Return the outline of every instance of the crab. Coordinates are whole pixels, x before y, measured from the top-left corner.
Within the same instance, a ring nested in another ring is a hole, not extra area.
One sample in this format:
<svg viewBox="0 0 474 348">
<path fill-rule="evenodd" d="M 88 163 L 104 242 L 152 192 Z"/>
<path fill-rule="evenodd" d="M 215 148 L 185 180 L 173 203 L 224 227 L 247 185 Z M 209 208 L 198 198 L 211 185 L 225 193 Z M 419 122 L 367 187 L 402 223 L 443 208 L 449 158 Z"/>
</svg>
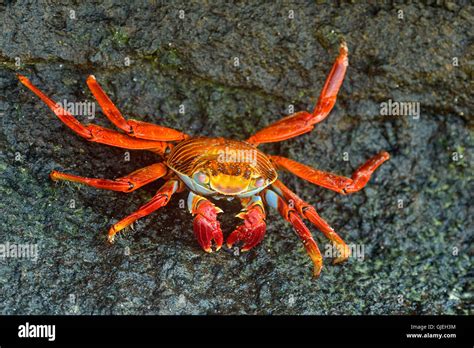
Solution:
<svg viewBox="0 0 474 348">
<path fill-rule="evenodd" d="M 326 118 L 334 106 L 348 66 L 348 52 L 346 43 L 342 41 L 339 52 L 312 112 L 301 111 L 280 119 L 257 132 L 244 141 L 187 135 L 182 131 L 137 120 L 125 119 L 92 75 L 87 78 L 87 84 L 105 115 L 121 132 L 92 124 L 83 125 L 69 112 L 56 103 L 31 83 L 27 77 L 18 74 L 19 80 L 42 100 L 66 126 L 88 141 L 133 150 L 148 150 L 160 156 L 162 160 L 117 179 L 110 179 L 82 177 L 54 170 L 50 175 L 52 181 L 66 180 L 98 188 L 128 193 L 161 178 L 166 182 L 147 203 L 131 214 L 113 225 L 108 232 L 108 241 L 112 243 L 117 233 L 142 218 L 167 205 L 174 194 L 189 189 L 187 204 L 190 213 L 194 216 L 193 227 L 198 243 L 207 252 L 220 249 L 225 241 L 217 216 L 222 211 L 213 201 L 222 198 L 241 200 L 242 210 L 236 216 L 244 221 L 227 237 L 226 244 L 229 249 L 236 244 L 241 246 L 241 251 L 249 251 L 261 242 L 266 232 L 266 207 L 275 208 L 282 217 L 292 225 L 314 265 L 313 275 L 319 276 L 323 265 L 322 255 L 310 231 L 302 220 L 307 220 L 323 233 L 337 252 L 334 263 L 341 263 L 349 258 L 351 251 L 349 247 L 326 221 L 321 218 L 314 207 L 299 197 L 278 179 L 278 171 L 285 170 L 311 183 L 344 195 L 359 191 L 367 184 L 372 174 L 381 164 L 389 159 L 389 153 L 381 151 L 355 170 L 351 178 L 319 170 L 285 157 L 265 154 L 257 148 L 259 144 L 283 141 L 311 131 L 315 125 Z"/>
</svg>

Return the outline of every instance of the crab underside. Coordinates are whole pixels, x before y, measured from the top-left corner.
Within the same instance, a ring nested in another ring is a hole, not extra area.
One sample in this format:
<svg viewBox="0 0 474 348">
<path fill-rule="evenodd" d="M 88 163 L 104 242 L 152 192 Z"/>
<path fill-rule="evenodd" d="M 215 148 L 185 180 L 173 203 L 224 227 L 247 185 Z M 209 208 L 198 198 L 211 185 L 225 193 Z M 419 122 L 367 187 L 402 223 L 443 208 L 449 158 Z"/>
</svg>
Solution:
<svg viewBox="0 0 474 348">
<path fill-rule="evenodd" d="M 330 240 L 337 252 L 334 263 L 342 262 L 350 256 L 350 248 L 328 224 L 319 216 L 314 207 L 301 199 L 278 179 L 277 170 L 285 170 L 312 183 L 342 194 L 357 192 L 365 186 L 373 173 L 389 156 L 387 152 L 382 152 L 374 156 L 356 170 L 350 178 L 318 170 L 284 157 L 267 155 L 256 149 L 259 144 L 286 140 L 311 131 L 315 125 L 325 119 L 334 105 L 348 65 L 347 46 L 342 42 L 339 54 L 329 74 L 313 112 L 302 111 L 288 116 L 262 129 L 245 141 L 240 141 L 218 138 L 192 137 L 182 132 L 169 128 L 135 120 L 126 120 L 105 93 L 92 75 L 88 77 L 87 84 L 108 119 L 123 132 L 116 131 L 92 124 L 83 125 L 70 113 L 52 100 L 30 82 L 26 77 L 19 75 L 20 81 L 46 103 L 61 121 L 86 140 L 127 149 L 152 151 L 162 157 L 163 161 L 137 170 L 126 176 L 112 180 L 81 177 L 56 171 L 51 172 L 51 179 L 72 181 L 103 189 L 125 192 L 131 192 L 162 177 L 166 182 L 151 199 L 136 211 L 113 225 L 108 232 L 108 241 L 113 242 L 115 235 L 138 219 L 150 214 L 168 203 L 174 193 L 189 189 L 188 208 L 194 216 L 194 233 L 201 247 L 208 252 L 220 249 L 224 241 L 217 214 L 222 212 L 209 198 L 238 198 L 242 204 L 242 210 L 237 216 L 244 221 L 227 237 L 226 244 L 230 249 L 235 243 L 242 244 L 241 251 L 247 251 L 261 242 L 266 230 L 266 205 L 275 208 L 284 219 L 290 222 L 314 264 L 314 275 L 318 277 L 322 268 L 322 256 L 317 245 L 303 220 L 308 220 Z"/>
</svg>

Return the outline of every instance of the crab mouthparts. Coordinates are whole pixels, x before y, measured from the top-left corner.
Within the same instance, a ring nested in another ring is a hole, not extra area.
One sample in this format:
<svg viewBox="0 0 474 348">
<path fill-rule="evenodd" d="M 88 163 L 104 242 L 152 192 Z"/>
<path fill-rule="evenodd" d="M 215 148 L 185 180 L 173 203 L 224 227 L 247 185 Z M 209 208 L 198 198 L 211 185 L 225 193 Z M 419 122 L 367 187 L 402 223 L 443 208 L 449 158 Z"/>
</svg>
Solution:
<svg viewBox="0 0 474 348">
<path fill-rule="evenodd" d="M 248 190 L 249 181 L 243 178 L 238 176 L 234 176 L 230 175 L 221 174 L 211 178 L 210 182 L 210 186 L 213 190 L 218 192 L 224 195 L 234 195 L 239 194 L 244 192 Z"/>
</svg>

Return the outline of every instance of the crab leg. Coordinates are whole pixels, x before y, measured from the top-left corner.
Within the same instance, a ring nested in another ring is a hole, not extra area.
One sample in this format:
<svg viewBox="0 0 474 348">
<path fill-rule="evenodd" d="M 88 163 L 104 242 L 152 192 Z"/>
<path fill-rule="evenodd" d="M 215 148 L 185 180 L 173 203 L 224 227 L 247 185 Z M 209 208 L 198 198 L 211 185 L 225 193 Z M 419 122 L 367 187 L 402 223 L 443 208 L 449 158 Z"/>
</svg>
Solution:
<svg viewBox="0 0 474 348">
<path fill-rule="evenodd" d="M 94 76 L 90 75 L 87 79 L 87 83 L 92 93 L 98 102 L 107 118 L 119 128 L 126 132 L 129 136 L 144 139 L 159 141 L 177 141 L 186 139 L 188 136 L 181 132 L 170 128 L 136 120 L 126 120 L 121 113 L 106 94 L 98 83 Z"/>
<path fill-rule="evenodd" d="M 244 223 L 237 227 L 227 238 L 227 244 L 228 248 L 232 248 L 233 244 L 240 241 L 245 243 L 240 251 L 244 252 L 249 250 L 261 242 L 265 234 L 266 228 L 265 217 L 265 211 L 263 202 L 260 196 L 254 196 L 251 198 L 242 199 L 242 204 L 244 207 L 240 213 L 236 216 L 244 220 Z"/>
<path fill-rule="evenodd" d="M 278 210 L 278 211 L 283 218 L 292 224 L 295 231 L 303 243 L 308 254 L 312 260 L 314 265 L 313 275 L 317 277 L 320 273 L 322 268 L 322 256 L 320 251 L 309 230 L 303 222 L 295 209 L 289 206 L 285 200 L 275 192 L 269 189 L 267 189 L 261 194 L 267 204 L 272 207 Z"/>
<path fill-rule="evenodd" d="M 125 192 L 131 192 L 143 186 L 164 176 L 168 171 L 166 166 L 160 162 L 137 170 L 123 177 L 111 180 L 107 179 L 82 177 L 57 171 L 52 171 L 50 174 L 51 179 L 55 181 L 60 180 L 64 180 L 81 183 L 90 186 L 102 189 Z"/>
<path fill-rule="evenodd" d="M 318 170 L 284 157 L 276 156 L 270 156 L 271 159 L 279 168 L 284 169 L 312 183 L 326 188 L 342 194 L 347 194 L 359 191 L 367 184 L 372 174 L 383 162 L 387 161 L 390 157 L 387 152 L 381 152 L 371 158 L 357 169 L 350 178 Z"/>
<path fill-rule="evenodd" d="M 170 179 L 159 189 L 152 199 L 133 213 L 112 226 L 108 233 L 108 239 L 110 243 L 114 243 L 115 234 L 121 230 L 125 228 L 131 224 L 135 221 L 141 218 L 150 214 L 160 208 L 166 205 L 169 201 L 172 195 L 176 192 L 182 190 L 181 182 L 175 179 Z"/>
<path fill-rule="evenodd" d="M 84 125 L 77 120 L 73 115 L 56 103 L 31 83 L 29 79 L 22 75 L 18 75 L 19 81 L 36 94 L 56 115 L 62 122 L 76 133 L 87 140 L 90 141 L 128 149 L 139 150 L 149 150 L 163 155 L 167 150 L 171 148 L 171 145 L 165 142 L 131 138 L 126 135 L 94 124 Z"/>
<path fill-rule="evenodd" d="M 272 185 L 273 189 L 288 202 L 291 202 L 301 216 L 307 219 L 329 239 L 338 250 L 338 255 L 334 260 L 335 264 L 347 260 L 351 253 L 351 250 L 338 234 L 333 229 L 326 221 L 321 218 L 313 206 L 304 201 L 288 188 L 280 181 L 276 180 Z"/>
<path fill-rule="evenodd" d="M 217 220 L 217 214 L 223 211 L 205 198 L 190 191 L 187 202 L 189 211 L 195 216 L 193 224 L 194 232 L 199 244 L 206 252 L 210 253 L 212 252 L 211 243 L 213 239 L 215 243 L 217 252 L 221 248 L 223 241 L 223 237 L 219 222 Z"/>
<path fill-rule="evenodd" d="M 299 135 L 303 134 L 312 130 L 315 124 L 324 120 L 330 112 L 335 104 L 338 92 L 342 84 L 348 64 L 348 60 L 347 56 L 348 52 L 346 43 L 342 42 L 340 46 L 340 52 L 330 72 L 322 90 L 317 103 L 312 113 L 302 111 L 286 117 L 262 129 L 250 137 L 247 141 L 256 145 L 263 143 L 276 142 L 292 138 Z"/>
</svg>

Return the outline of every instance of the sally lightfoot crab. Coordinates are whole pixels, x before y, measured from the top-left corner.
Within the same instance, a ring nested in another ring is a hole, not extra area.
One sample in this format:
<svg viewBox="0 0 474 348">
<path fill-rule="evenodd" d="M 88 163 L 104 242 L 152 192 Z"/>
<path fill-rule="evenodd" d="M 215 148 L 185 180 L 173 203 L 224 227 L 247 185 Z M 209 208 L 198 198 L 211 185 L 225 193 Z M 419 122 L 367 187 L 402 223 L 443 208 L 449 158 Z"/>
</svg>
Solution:
<svg viewBox="0 0 474 348">
<path fill-rule="evenodd" d="M 236 197 L 241 201 L 242 209 L 237 216 L 244 221 L 227 237 L 226 244 L 230 248 L 237 243 L 242 243 L 242 251 L 250 250 L 262 241 L 266 230 L 266 205 L 275 208 L 284 219 L 290 222 L 314 264 L 314 275 L 318 277 L 322 268 L 322 255 L 309 230 L 302 220 L 307 219 L 328 238 L 338 251 L 335 264 L 346 260 L 350 254 L 350 248 L 328 224 L 319 216 L 314 207 L 300 198 L 278 179 L 278 170 L 285 170 L 312 183 L 343 194 L 357 192 L 365 186 L 373 173 L 389 156 L 387 152 L 380 152 L 357 169 L 350 178 L 318 170 L 284 157 L 264 154 L 257 148 L 259 144 L 283 141 L 311 131 L 315 125 L 326 118 L 334 105 L 348 65 L 347 46 L 342 42 L 339 54 L 329 74 L 313 112 L 301 111 L 286 117 L 260 130 L 245 141 L 241 141 L 219 138 L 195 137 L 173 129 L 136 120 L 125 119 L 100 86 L 93 75 L 88 77 L 87 84 L 106 116 L 121 132 L 92 124 L 83 125 L 70 113 L 52 100 L 30 82 L 28 78 L 19 75 L 19 80 L 39 97 L 56 115 L 66 125 L 85 140 L 133 150 L 148 150 L 161 156 L 162 161 L 140 169 L 126 176 L 111 180 L 85 177 L 54 171 L 50 175 L 53 180 L 67 180 L 103 189 L 125 192 L 131 192 L 162 177 L 166 181 L 152 199 L 133 213 L 112 226 L 108 233 L 108 240 L 113 243 L 116 233 L 143 217 L 166 205 L 174 193 L 189 189 L 187 205 L 194 218 L 193 229 L 198 242 L 207 253 L 220 249 L 225 239 L 216 216 L 222 212 L 211 200 L 225 197 L 229 199 Z"/>
</svg>

